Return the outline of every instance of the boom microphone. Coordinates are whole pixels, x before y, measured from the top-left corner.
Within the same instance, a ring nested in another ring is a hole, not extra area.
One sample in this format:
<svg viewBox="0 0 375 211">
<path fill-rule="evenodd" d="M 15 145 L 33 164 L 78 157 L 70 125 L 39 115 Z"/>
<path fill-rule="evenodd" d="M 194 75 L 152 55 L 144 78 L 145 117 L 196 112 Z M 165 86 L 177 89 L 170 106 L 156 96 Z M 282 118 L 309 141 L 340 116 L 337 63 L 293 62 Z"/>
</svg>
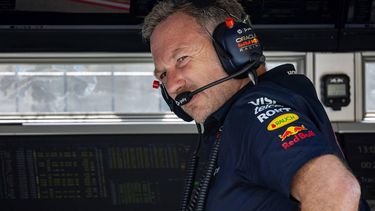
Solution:
<svg viewBox="0 0 375 211">
<path fill-rule="evenodd" d="M 189 91 L 178 94 L 175 99 L 175 103 L 179 106 L 185 105 L 185 104 L 189 103 L 193 96 L 207 89 L 219 84 L 236 77 L 244 73 L 250 69 L 253 69 L 255 65 L 260 65 L 260 63 L 264 62 L 265 59 L 263 55 L 262 55 L 260 59 L 249 64 L 244 67 L 239 71 L 236 73 L 232 75 L 227 76 L 216 81 L 210 83 L 191 92 Z M 256 77 L 255 69 L 254 72 L 250 72 L 249 74 L 255 74 L 250 78 L 257 78 Z M 253 80 L 254 84 L 255 83 L 254 79 Z"/>
</svg>

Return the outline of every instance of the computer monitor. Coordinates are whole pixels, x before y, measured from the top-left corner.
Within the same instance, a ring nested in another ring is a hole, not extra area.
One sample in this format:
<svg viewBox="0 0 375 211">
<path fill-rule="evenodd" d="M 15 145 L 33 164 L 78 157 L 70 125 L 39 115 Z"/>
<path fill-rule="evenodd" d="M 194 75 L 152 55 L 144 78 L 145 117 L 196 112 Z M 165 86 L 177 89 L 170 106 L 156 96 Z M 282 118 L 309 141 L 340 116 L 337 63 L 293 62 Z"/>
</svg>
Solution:
<svg viewBox="0 0 375 211">
<path fill-rule="evenodd" d="M 42 135 L 0 136 L 0 206 L 1 211 L 36 210 L 41 211 L 46 210 L 71 211 L 76 210 L 105 211 L 142 211 L 149 210 L 158 211 L 179 210 L 182 194 L 186 164 L 196 143 L 196 134 L 146 134 L 141 135 Z"/>
<path fill-rule="evenodd" d="M 370 200 L 375 200 L 375 133 L 345 133 L 340 135 L 340 141 L 343 147 L 343 150 L 347 159 L 349 167 L 350 167 L 360 183 L 362 188 L 362 193 L 365 199 Z"/>
</svg>

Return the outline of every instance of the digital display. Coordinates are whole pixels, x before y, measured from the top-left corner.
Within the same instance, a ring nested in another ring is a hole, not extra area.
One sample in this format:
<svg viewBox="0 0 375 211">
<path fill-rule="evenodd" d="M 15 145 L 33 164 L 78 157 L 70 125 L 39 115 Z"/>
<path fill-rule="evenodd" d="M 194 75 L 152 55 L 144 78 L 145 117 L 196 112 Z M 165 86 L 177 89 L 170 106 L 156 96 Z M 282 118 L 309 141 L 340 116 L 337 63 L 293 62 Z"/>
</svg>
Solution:
<svg viewBox="0 0 375 211">
<path fill-rule="evenodd" d="M 362 192 L 365 198 L 366 199 L 375 200 L 375 133 L 351 133 L 349 134 L 341 134 L 341 141 L 343 148 L 345 154 L 350 167 L 360 183 L 362 188 Z"/>
<path fill-rule="evenodd" d="M 0 26 L 35 25 L 42 25 L 46 27 L 50 25 L 67 26 L 84 25 L 97 26 L 130 25 L 137 25 L 142 23 L 145 15 L 149 13 L 155 1 L 153 0 L 138 0 L 137 2 L 130 0 L 61 0 L 57 1 L 49 0 L 0 0 L 0 11 L 1 15 L 0 22 Z"/>
<path fill-rule="evenodd" d="M 344 97 L 348 95 L 345 84 L 327 84 L 327 97 Z"/>
<path fill-rule="evenodd" d="M 153 135 L 83 136 L 18 136 L 1 137 L 0 144 L 0 198 L 1 210 L 11 210 L 15 211 L 28 210 L 50 210 L 69 211 L 73 210 L 110 211 L 124 210 L 139 211 L 149 210 L 160 211 L 173 211 L 179 209 L 184 181 L 186 164 L 189 159 L 197 137 L 193 134 L 187 135 L 182 134 L 176 135 Z"/>
<path fill-rule="evenodd" d="M 26 0 L 15 0 L 15 10 L 20 11 L 56 12 L 77 13 L 129 13 L 131 4 L 130 0 L 118 0 L 114 1 L 110 0 L 61 0 L 57 1 L 43 0 L 32 0 L 34 1 Z"/>
<path fill-rule="evenodd" d="M 5 13 L 12 12 L 0 18 L 0 24 L 22 24 L 53 25 L 57 24 L 72 25 L 93 25 L 97 24 L 101 25 L 126 24 L 139 24 L 143 22 L 143 17 L 149 13 L 157 0 L 138 0 L 134 1 L 130 0 L 60 0 L 56 1 L 52 0 L 0 0 L 0 11 Z M 341 1 L 337 0 L 241 0 L 240 3 L 244 6 L 246 11 L 251 17 L 253 24 L 323 24 L 333 27 L 338 18 Z M 10 20 L 3 20 L 6 18 Z"/>
</svg>

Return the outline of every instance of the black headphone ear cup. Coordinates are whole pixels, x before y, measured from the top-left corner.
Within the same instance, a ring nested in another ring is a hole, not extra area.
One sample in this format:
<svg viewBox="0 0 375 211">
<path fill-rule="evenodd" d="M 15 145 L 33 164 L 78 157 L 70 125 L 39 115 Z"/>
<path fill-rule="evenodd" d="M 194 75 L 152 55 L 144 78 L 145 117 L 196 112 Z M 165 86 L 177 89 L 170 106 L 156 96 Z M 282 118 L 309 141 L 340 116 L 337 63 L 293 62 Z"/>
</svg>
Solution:
<svg viewBox="0 0 375 211">
<path fill-rule="evenodd" d="M 213 41 L 214 47 L 219 58 L 221 60 L 225 63 L 230 62 L 231 56 L 231 55 L 226 52 L 218 42 L 214 41 L 214 43 Z"/>
<path fill-rule="evenodd" d="M 223 39 L 225 31 L 225 29 L 221 29 L 226 26 L 222 23 L 216 27 L 214 32 L 213 35 L 213 44 L 219 59 L 224 69 L 228 75 L 232 75 L 235 71 L 236 70 L 235 66 L 232 62 L 232 55 L 225 49 L 224 48 L 220 40 Z"/>
<path fill-rule="evenodd" d="M 165 101 L 169 107 L 171 111 L 175 113 L 177 116 L 185 121 L 189 122 L 193 120 L 193 118 L 184 111 L 183 110 L 180 106 L 177 105 L 173 99 L 173 98 L 170 97 L 167 91 L 163 85 L 160 85 L 161 91 L 162 96 Z"/>
<path fill-rule="evenodd" d="M 258 62 L 263 55 L 262 47 L 257 37 L 253 31 L 250 25 L 240 22 L 235 22 L 232 28 L 228 27 L 224 21 L 216 27 L 212 35 L 213 39 L 213 44 L 219 58 L 224 69 L 228 75 L 232 75 L 236 73 L 248 64 L 254 62 Z M 247 77 L 247 73 L 245 73 L 235 78 L 243 78 Z M 260 65 L 261 61 L 259 64 L 254 66 L 255 69 Z"/>
</svg>

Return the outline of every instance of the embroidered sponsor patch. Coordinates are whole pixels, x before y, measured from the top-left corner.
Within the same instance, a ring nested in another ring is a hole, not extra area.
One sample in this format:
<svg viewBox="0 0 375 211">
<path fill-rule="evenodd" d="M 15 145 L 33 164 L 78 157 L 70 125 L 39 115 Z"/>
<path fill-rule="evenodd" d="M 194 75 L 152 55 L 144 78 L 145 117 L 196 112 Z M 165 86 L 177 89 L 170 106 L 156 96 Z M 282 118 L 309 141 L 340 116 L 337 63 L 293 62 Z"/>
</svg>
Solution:
<svg viewBox="0 0 375 211">
<path fill-rule="evenodd" d="M 302 131 L 293 136 L 293 139 L 285 141 L 281 146 L 286 150 L 293 146 L 297 143 L 301 141 L 315 136 L 315 133 L 311 130 L 306 131 L 308 132 L 302 132 Z"/>
<path fill-rule="evenodd" d="M 291 108 L 287 108 L 281 107 L 282 108 L 272 109 L 268 110 L 258 115 L 257 117 L 259 121 L 259 122 L 263 123 L 264 121 L 278 113 L 287 112 L 291 110 Z"/>
<path fill-rule="evenodd" d="M 275 118 L 271 121 L 267 127 L 268 132 L 269 131 L 272 131 L 282 127 L 291 123 L 299 119 L 299 116 L 293 113 L 285 113 L 287 114 L 283 114 Z"/>
<path fill-rule="evenodd" d="M 291 108 L 285 107 L 282 105 L 276 104 L 278 103 L 274 100 L 266 97 L 261 97 L 247 103 L 255 106 L 254 110 L 254 113 L 261 124 L 262 123 L 265 122 L 264 121 L 278 113 L 286 112 L 291 110 Z"/>
<path fill-rule="evenodd" d="M 283 143 L 281 145 L 284 149 L 285 150 L 286 150 L 293 146 L 302 140 L 315 136 L 315 133 L 311 130 L 309 130 L 303 125 L 299 126 L 290 126 L 285 130 L 283 134 L 279 135 L 279 137 Z"/>
<path fill-rule="evenodd" d="M 303 130 L 307 130 L 304 125 L 300 125 L 302 126 L 290 126 L 285 130 L 283 134 L 279 135 L 279 138 L 282 140 L 280 141 L 284 141 L 286 138 L 296 134 L 301 131 Z"/>
</svg>

